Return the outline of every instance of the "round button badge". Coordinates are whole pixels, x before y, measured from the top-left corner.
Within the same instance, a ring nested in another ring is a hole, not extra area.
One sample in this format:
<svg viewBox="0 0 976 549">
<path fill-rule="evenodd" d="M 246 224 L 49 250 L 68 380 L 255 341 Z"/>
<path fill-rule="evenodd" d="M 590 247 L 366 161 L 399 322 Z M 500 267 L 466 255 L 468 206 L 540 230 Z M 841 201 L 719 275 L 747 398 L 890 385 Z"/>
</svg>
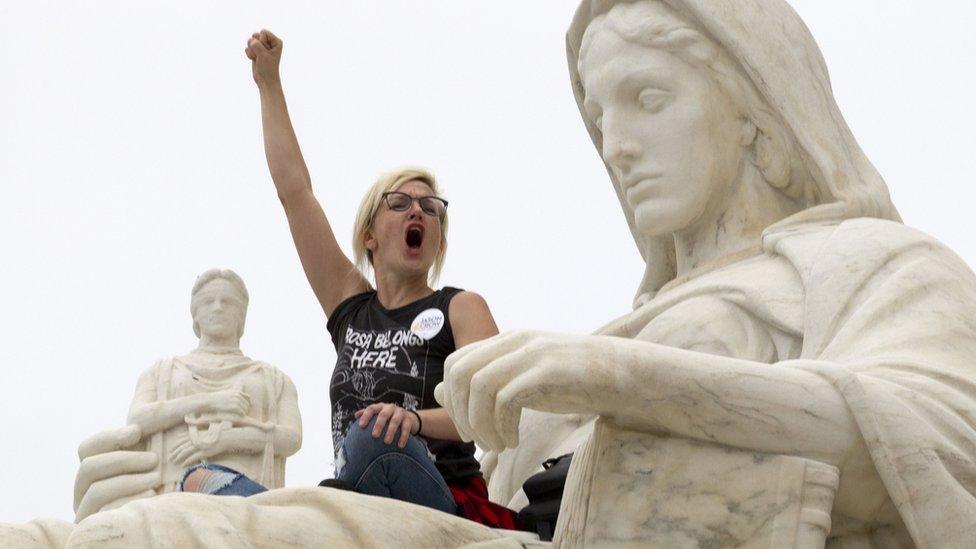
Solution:
<svg viewBox="0 0 976 549">
<path fill-rule="evenodd" d="M 424 339 L 429 341 L 439 333 L 443 327 L 445 322 L 445 315 L 440 309 L 434 308 L 422 311 L 413 321 L 410 328 L 411 332 Z"/>
</svg>

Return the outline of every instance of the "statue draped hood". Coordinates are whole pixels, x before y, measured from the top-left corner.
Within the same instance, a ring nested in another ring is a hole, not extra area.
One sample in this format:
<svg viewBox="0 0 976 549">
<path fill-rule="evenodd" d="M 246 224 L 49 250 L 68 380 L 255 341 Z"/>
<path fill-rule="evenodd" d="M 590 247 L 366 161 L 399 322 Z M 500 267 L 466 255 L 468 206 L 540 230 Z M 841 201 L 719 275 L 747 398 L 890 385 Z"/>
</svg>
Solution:
<svg viewBox="0 0 976 549">
<path fill-rule="evenodd" d="M 820 192 L 822 203 L 801 212 L 770 228 L 766 232 L 803 222 L 873 217 L 900 221 L 882 178 L 860 148 L 836 104 L 824 59 L 810 32 L 798 15 L 784 0 L 657 0 L 671 8 L 725 51 L 792 135 Z M 635 240 L 647 266 L 634 306 L 644 303 L 675 275 L 671 237 L 650 237 L 640 234 L 614 175 L 608 168 Z M 602 133 L 586 116 L 583 109 L 584 91 L 578 67 L 582 39 L 589 24 L 618 4 L 630 3 L 634 0 L 584 0 L 579 6 L 567 35 L 567 52 L 573 91 L 589 134 L 602 157 Z"/>
</svg>

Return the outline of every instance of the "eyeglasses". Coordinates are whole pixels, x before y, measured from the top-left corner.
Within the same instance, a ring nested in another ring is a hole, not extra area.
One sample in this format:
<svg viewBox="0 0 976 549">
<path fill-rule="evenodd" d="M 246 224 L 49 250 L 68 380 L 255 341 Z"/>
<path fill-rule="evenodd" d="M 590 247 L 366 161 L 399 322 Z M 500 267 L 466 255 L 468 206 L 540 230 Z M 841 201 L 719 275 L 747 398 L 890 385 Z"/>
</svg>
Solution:
<svg viewBox="0 0 976 549">
<path fill-rule="evenodd" d="M 395 191 L 393 192 L 385 192 L 382 196 L 390 210 L 400 212 L 408 210 L 411 206 L 413 201 L 417 201 L 423 211 L 431 216 L 442 218 L 446 213 L 448 202 L 440 197 L 432 196 L 414 197 L 402 192 Z"/>
</svg>

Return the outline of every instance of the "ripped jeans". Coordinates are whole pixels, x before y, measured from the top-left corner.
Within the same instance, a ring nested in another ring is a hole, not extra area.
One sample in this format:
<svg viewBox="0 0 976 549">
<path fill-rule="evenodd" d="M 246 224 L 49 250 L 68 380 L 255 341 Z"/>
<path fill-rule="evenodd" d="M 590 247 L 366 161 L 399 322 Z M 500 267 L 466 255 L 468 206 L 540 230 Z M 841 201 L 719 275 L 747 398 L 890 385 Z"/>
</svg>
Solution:
<svg viewBox="0 0 976 549">
<path fill-rule="evenodd" d="M 438 471 L 423 439 L 416 437 L 410 437 L 405 448 L 401 449 L 395 444 L 399 437 L 399 431 L 392 444 L 386 445 L 382 438 L 371 437 L 375 419 L 362 429 L 355 420 L 349 428 L 339 453 L 336 478 L 352 486 L 359 493 L 392 498 L 433 508 L 456 515 L 457 506 L 445 481 Z M 186 470 L 181 490 L 192 472 L 202 468 L 213 474 L 210 480 L 200 483 L 200 492 L 218 495 L 232 495 L 247 496 L 266 491 L 264 487 L 238 472 L 216 464 L 201 464 Z"/>
</svg>

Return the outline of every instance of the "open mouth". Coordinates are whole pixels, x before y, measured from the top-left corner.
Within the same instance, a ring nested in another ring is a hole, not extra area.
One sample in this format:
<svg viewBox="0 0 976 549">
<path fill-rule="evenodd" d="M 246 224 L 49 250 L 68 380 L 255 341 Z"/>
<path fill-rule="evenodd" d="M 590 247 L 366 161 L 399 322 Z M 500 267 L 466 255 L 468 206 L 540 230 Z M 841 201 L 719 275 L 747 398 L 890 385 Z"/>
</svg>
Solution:
<svg viewBox="0 0 976 549">
<path fill-rule="evenodd" d="M 419 226 L 412 226 L 408 227 L 405 237 L 405 242 L 409 250 L 419 250 L 423 243 L 424 234 L 423 227 L 418 225 Z"/>
</svg>

